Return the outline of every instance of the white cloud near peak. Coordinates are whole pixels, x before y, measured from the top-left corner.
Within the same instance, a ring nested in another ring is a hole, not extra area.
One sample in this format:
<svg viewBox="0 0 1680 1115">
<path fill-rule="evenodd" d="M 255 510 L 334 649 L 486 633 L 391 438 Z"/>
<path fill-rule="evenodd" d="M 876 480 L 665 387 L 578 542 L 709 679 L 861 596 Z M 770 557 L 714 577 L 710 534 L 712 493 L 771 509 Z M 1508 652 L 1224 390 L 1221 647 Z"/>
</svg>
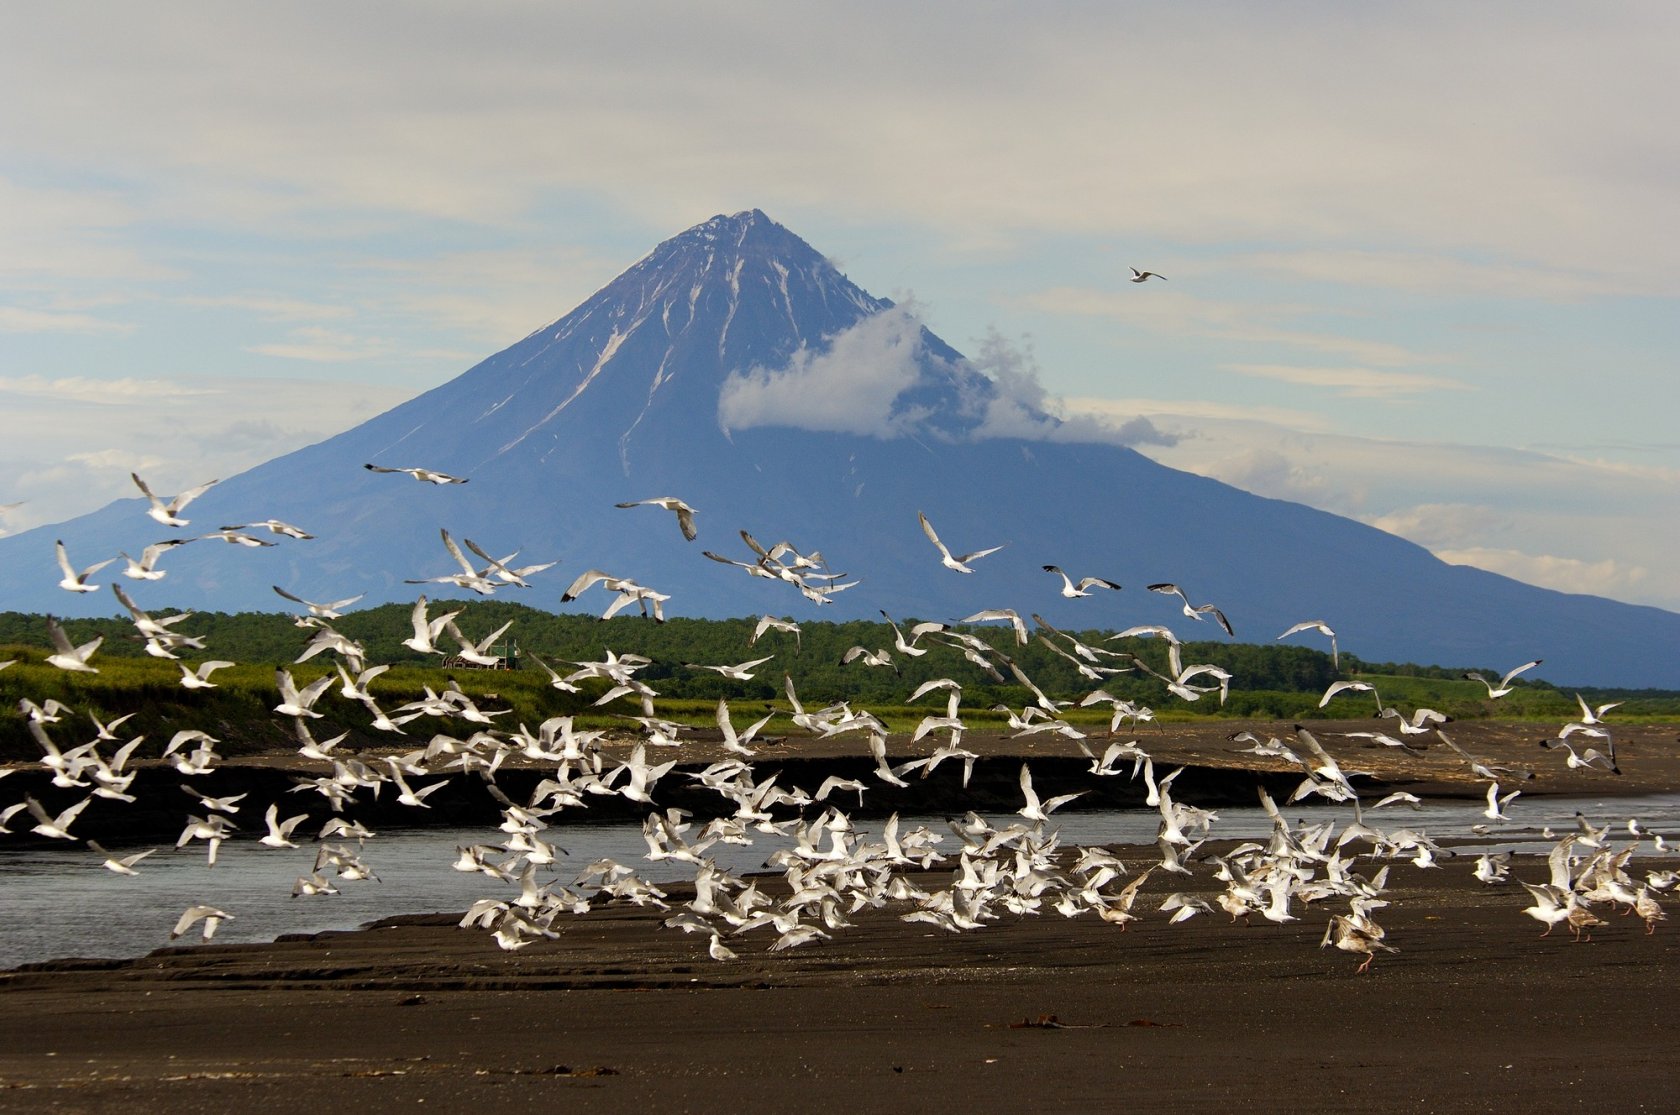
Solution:
<svg viewBox="0 0 1680 1115">
<path fill-rule="evenodd" d="M 724 431 L 766 426 L 790 426 L 810 430 L 887 437 L 910 432 L 921 414 L 894 409 L 898 398 L 921 377 L 922 325 L 907 306 L 900 305 L 870 316 L 832 338 L 826 351 L 800 347 L 783 369 L 753 368 L 729 375 L 720 389 L 717 418 Z"/>
</svg>

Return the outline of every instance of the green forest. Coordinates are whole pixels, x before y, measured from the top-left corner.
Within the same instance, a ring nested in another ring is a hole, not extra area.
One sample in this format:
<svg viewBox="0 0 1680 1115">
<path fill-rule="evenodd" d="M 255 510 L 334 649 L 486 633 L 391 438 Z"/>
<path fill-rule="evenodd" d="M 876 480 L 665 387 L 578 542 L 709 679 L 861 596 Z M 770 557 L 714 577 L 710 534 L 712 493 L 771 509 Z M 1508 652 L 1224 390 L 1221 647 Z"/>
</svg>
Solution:
<svg viewBox="0 0 1680 1115">
<path fill-rule="evenodd" d="M 454 680 L 465 691 L 508 710 L 509 727 L 573 713 L 606 723 L 635 709 L 628 700 L 592 707 L 609 683 L 594 678 L 572 694 L 554 688 L 542 662 L 563 676 L 614 652 L 653 660 L 635 675 L 659 693 L 659 714 L 686 723 L 710 726 L 719 697 L 744 716 L 788 709 L 784 675 L 809 707 L 845 701 L 880 714 L 893 727 L 909 726 L 943 700 L 937 694 L 908 709 L 906 699 L 923 681 L 948 676 L 963 685 L 962 714 L 978 728 L 1004 724 L 996 704 L 1020 710 L 1032 697 L 1008 674 L 1001 682 L 966 660 L 958 649 L 924 637 L 915 656 L 894 649 L 895 631 L 889 623 L 801 621 L 798 634 L 769 630 L 752 644 L 757 617 L 727 620 L 673 619 L 662 624 L 629 615 L 604 621 L 496 601 L 433 604 L 432 615 L 460 609 L 455 623 L 468 639 L 481 640 L 506 623 L 513 625 L 495 647 L 517 653 L 517 670 L 445 669 L 441 659 L 403 646 L 412 631 L 410 605 L 387 605 L 347 614 L 331 626 L 365 647 L 367 662 L 392 664 L 370 687 L 376 699 L 397 705 Z M 204 642 L 204 650 L 184 652 L 179 662 L 149 657 L 127 617 L 62 621 L 73 644 L 103 636 L 94 674 L 65 672 L 43 662 L 50 648 L 46 616 L 0 612 L 0 661 L 14 660 L 0 675 L 0 698 L 12 709 L 24 698 L 95 712 L 103 719 L 134 712 L 129 732 L 159 733 L 158 746 L 179 726 L 223 733 L 235 750 L 296 746 L 285 721 L 268 713 L 277 699 L 275 667 L 287 665 L 300 686 L 334 669 L 331 653 L 294 664 L 317 632 L 285 614 L 199 612 L 175 627 Z M 1462 669 L 1365 662 L 1344 653 L 1338 670 L 1328 654 L 1308 646 L 1187 641 L 1181 648 L 1183 663 L 1215 663 L 1234 677 L 1226 701 L 1211 693 L 1192 704 L 1168 693 L 1163 682 L 1138 669 L 1096 679 L 1081 674 L 1067 649 L 1071 642 L 1126 651 L 1165 673 L 1167 646 L 1159 638 L 1135 637 L 1115 642 L 1103 630 L 1037 634 L 1023 647 L 1007 625 L 964 627 L 1016 663 L 1039 688 L 1055 699 L 1076 701 L 1099 687 L 1116 698 L 1149 706 L 1163 719 L 1216 716 L 1280 721 L 1371 716 L 1377 707 L 1370 692 L 1344 693 L 1320 710 L 1323 690 L 1338 678 L 1357 678 L 1375 686 L 1383 704 L 1434 707 L 1456 718 L 1567 720 L 1578 713 L 1574 692 L 1531 681 L 1496 703 Z M 1617 719 L 1664 719 L 1680 714 L 1680 694 L 1582 691 L 1590 701 L 1623 700 Z M 365 710 L 335 695 L 323 730 L 365 732 Z M 38 751 L 19 717 L 0 719 L 0 753 L 32 756 Z M 180 685 L 182 669 L 211 658 L 238 663 L 211 675 L 216 688 L 189 690 Z M 890 666 L 841 663 L 853 646 L 886 653 Z M 766 658 L 745 681 L 702 668 Z M 1069 710 L 1074 721 L 1106 726 L 1108 709 Z M 915 619 L 905 617 L 898 624 L 907 636 Z"/>
</svg>

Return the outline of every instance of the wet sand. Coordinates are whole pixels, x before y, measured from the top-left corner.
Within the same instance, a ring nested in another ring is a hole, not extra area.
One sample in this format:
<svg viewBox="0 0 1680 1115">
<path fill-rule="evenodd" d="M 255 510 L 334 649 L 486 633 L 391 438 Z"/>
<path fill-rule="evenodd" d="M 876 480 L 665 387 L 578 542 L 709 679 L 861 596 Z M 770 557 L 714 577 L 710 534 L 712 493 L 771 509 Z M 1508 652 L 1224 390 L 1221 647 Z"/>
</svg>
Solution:
<svg viewBox="0 0 1680 1115">
<path fill-rule="evenodd" d="M 1131 929 L 1048 912 L 957 935 L 897 919 L 895 910 L 867 911 L 831 940 L 772 954 L 770 929 L 731 939 L 738 961 L 710 961 L 703 938 L 659 927 L 663 912 L 615 905 L 555 921 L 560 937 L 505 954 L 483 933 L 434 916 L 259 946 L 213 944 L 162 950 L 136 962 L 59 962 L 0 975 L 0 1111 L 488 1110 L 552 1103 L 570 1111 L 920 1110 L 953 1105 L 974 1111 L 1166 1109 L 1505 1111 L 1670 1110 L 1678 1015 L 1670 1008 L 1679 930 L 1600 910 L 1610 923 L 1579 943 L 1562 929 L 1543 939 L 1520 886 L 1478 884 L 1463 858 L 1431 871 L 1397 863 L 1379 919 L 1399 950 L 1356 975 L 1360 957 L 1318 946 L 1334 903 L 1296 909 L 1297 923 L 1244 925 L 1215 914 L 1172 926 L 1155 908 L 1170 890 L 1212 893 L 1208 867 L 1189 880 L 1157 874 L 1141 894 Z M 1591 775 L 1591 793 L 1673 790 L 1672 728 L 1622 746 L 1623 779 Z M 1545 863 L 1529 859 L 1513 877 L 1543 882 Z M 1522 728 L 1509 741 L 1528 757 L 1536 732 Z M 1666 866 L 1645 847 L 1629 871 Z M 1143 867 L 1152 850 L 1130 849 L 1126 858 Z M 1536 789 L 1561 761 L 1546 759 Z"/>
</svg>

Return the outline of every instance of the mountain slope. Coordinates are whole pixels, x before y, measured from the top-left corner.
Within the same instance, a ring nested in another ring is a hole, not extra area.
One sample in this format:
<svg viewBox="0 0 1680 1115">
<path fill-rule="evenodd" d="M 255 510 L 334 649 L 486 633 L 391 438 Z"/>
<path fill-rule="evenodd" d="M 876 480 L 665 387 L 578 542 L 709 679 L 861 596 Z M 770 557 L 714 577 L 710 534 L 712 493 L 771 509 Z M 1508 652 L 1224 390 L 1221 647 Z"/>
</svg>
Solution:
<svg viewBox="0 0 1680 1115">
<path fill-rule="evenodd" d="M 456 571 L 439 540 L 440 528 L 522 562 L 561 561 L 519 600 L 551 608 L 574 575 L 595 567 L 669 593 L 672 613 L 715 617 L 767 612 L 827 618 L 891 614 L 954 620 L 984 608 L 1010 607 L 1073 628 L 1168 622 L 1189 638 L 1213 635 L 1145 584 L 1170 580 L 1225 609 L 1242 640 L 1266 641 L 1299 619 L 1327 619 L 1360 657 L 1502 667 L 1542 656 L 1542 674 L 1561 682 L 1672 686 L 1680 682 L 1680 614 L 1544 590 L 1436 559 L 1420 547 L 1348 520 L 1168 469 L 1122 446 L 1070 442 L 1054 420 L 1001 397 L 994 384 L 904 311 L 857 288 L 809 246 L 756 210 L 708 221 L 664 243 L 569 314 L 448 382 L 362 425 L 222 482 L 189 507 L 190 531 L 277 516 L 319 536 L 255 551 L 204 540 L 168 553 L 166 581 L 128 586 L 142 604 L 242 610 L 280 607 L 271 583 L 318 601 L 366 593 L 365 604 L 412 598 L 420 589 L 402 582 Z M 145 519 L 140 501 L 122 501 L 78 520 L 0 540 L 0 608 L 110 613 L 110 594 L 74 598 L 56 589 L 51 539 L 62 536 L 81 564 L 178 533 Z M 746 560 L 742 528 L 767 545 L 785 538 L 860 582 L 820 609 L 792 588 L 701 557 L 703 549 Z M 967 576 L 943 569 L 915 519 L 921 510 L 956 552 L 1008 543 Z M 1120 581 L 1124 592 L 1064 601 L 1044 563 Z M 685 543 L 668 513 L 615 502 L 676 494 L 699 509 L 700 541 Z M 433 468 L 472 479 L 442 488 L 363 470 L 365 463 Z M 577 606 L 607 604 L 600 588 Z"/>
</svg>

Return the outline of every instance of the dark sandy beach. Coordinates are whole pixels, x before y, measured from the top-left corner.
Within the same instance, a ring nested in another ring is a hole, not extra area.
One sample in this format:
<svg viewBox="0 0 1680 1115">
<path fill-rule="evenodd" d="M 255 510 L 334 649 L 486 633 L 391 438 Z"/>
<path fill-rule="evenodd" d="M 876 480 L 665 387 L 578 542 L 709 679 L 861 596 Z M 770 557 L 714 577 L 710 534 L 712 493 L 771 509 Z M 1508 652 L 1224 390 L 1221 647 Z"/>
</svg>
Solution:
<svg viewBox="0 0 1680 1115">
<path fill-rule="evenodd" d="M 260 946 L 214 944 L 163 950 L 136 961 L 64 961 L 0 975 L 0 1111 L 531 1110 L 542 1104 L 569 1111 L 926 1110 L 942 1105 L 981 1111 L 1211 1110 L 1670 1111 L 1680 1016 L 1671 1007 L 1679 930 L 1598 908 L 1609 923 L 1578 943 L 1562 928 L 1543 939 L 1520 886 L 1479 884 L 1462 858 L 1435 870 L 1395 864 L 1380 919 L 1398 951 L 1358 975 L 1360 957 L 1318 946 L 1335 902 L 1297 908 L 1298 922 L 1241 924 L 1215 913 L 1172 926 L 1155 907 L 1173 889 L 1210 895 L 1219 885 L 1203 865 L 1193 878 L 1155 876 L 1138 900 L 1139 921 L 1125 931 L 1090 916 L 1068 919 L 1049 911 L 958 934 L 899 920 L 893 908 L 856 914 L 856 926 L 803 948 L 770 954 L 770 929 L 731 939 L 738 960 L 709 960 L 704 938 L 660 927 L 661 911 L 610 905 L 554 922 L 560 937 L 505 954 L 485 934 L 436 916 Z M 1590 775 L 1593 793 L 1675 790 L 1672 728 L 1624 744 L 1622 780 Z M 1646 845 L 1628 868 L 1635 876 L 1664 865 Z M 1545 781 L 1561 763 L 1547 759 L 1534 791 L 1577 792 Z M 1544 882 L 1545 863 L 1528 859 L 1512 876 Z M 1522 729 L 1509 740 L 1527 758 L 1535 733 Z M 1134 871 L 1152 861 L 1153 849 L 1127 849 Z"/>
</svg>

